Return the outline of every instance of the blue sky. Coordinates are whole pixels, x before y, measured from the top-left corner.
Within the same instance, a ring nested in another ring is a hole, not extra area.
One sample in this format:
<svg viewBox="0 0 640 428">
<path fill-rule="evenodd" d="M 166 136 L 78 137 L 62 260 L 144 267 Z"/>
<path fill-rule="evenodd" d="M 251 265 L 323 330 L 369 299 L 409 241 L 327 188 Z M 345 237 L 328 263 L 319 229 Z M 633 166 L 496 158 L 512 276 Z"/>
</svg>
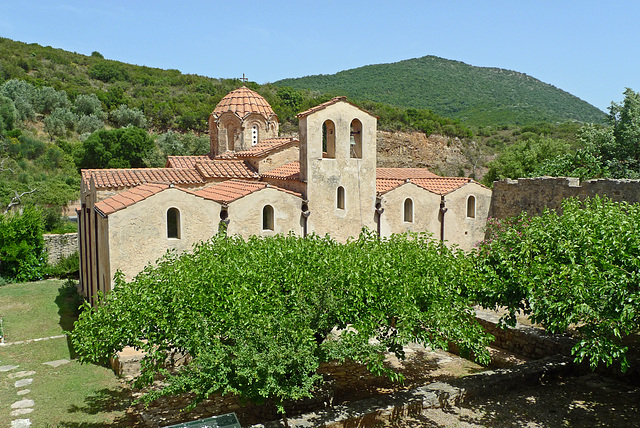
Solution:
<svg viewBox="0 0 640 428">
<path fill-rule="evenodd" d="M 108 59 L 214 77 L 241 77 L 244 72 L 250 80 L 262 83 L 314 74 L 328 74 L 365 65 L 392 62 L 429 55 L 460 61 L 476 66 L 497 67 L 522 72 L 569 92 L 605 111 L 612 101 L 621 101 L 626 86 L 640 92 L 640 2 L 616 0 L 598 1 L 529 0 L 353 1 L 253 1 L 235 2 L 211 0 L 155 1 L 127 0 L 94 1 L 88 0 L 0 0 L 0 36 L 19 41 L 55 47 L 88 55 L 97 50 Z"/>
</svg>

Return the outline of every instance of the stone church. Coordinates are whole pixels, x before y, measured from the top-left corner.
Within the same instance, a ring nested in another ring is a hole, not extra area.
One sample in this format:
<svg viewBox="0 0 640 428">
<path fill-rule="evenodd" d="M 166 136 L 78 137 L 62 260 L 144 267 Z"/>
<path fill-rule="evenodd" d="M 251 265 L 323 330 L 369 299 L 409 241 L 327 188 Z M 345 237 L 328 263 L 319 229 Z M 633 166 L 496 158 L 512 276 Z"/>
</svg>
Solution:
<svg viewBox="0 0 640 428">
<path fill-rule="evenodd" d="M 224 229 L 228 235 L 263 236 L 292 233 L 300 236 L 328 234 L 339 242 L 358 235 L 364 226 L 383 237 L 404 232 L 430 232 L 436 238 L 468 250 L 482 239 L 492 191 L 469 178 L 439 176 L 422 168 L 376 168 L 376 117 L 340 96 L 299 114 L 299 138 L 279 138 L 278 116 L 262 96 L 243 86 L 224 97 L 211 114 L 209 119 L 210 155 L 169 157 L 165 168 L 82 170 L 81 208 L 78 212 L 82 294 L 93 300 L 99 291 L 106 293 L 111 289 L 114 274 L 119 268 L 128 280 L 170 250 L 184 251 Z"/>
</svg>

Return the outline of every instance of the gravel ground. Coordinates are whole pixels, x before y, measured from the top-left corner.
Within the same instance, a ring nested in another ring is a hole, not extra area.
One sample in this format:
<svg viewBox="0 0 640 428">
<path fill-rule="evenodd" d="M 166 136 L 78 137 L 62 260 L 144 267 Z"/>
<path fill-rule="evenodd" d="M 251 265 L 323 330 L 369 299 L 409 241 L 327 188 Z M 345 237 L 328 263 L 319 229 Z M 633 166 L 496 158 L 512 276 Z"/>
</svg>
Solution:
<svg viewBox="0 0 640 428">
<path fill-rule="evenodd" d="M 396 423 L 380 425 L 402 428 L 415 427 L 458 427 L 462 428 L 489 427 L 503 428 L 574 427 L 640 427 L 640 388 L 636 385 L 631 385 L 595 374 L 584 375 L 586 376 L 562 378 L 546 383 L 516 389 L 512 391 L 480 396 L 472 399 L 463 405 L 447 409 L 433 409 L 420 416 L 407 417 Z"/>
</svg>

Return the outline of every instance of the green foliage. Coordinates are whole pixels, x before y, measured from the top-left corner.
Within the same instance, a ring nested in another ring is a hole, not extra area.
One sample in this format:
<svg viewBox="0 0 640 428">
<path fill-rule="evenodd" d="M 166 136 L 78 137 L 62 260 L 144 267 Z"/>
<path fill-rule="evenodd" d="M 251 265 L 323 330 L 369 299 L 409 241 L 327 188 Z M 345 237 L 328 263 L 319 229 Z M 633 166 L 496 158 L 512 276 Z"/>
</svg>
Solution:
<svg viewBox="0 0 640 428">
<path fill-rule="evenodd" d="M 53 265 L 48 265 L 45 270 L 45 276 L 62 279 L 79 279 L 79 255 L 77 251 L 76 252 L 66 257 L 62 257 L 58 262 Z M 81 303 L 81 298 L 78 294 L 74 283 L 71 280 L 71 286 L 66 287 L 65 295 L 70 295 L 75 297 L 78 302 L 77 309 Z"/>
<path fill-rule="evenodd" d="M 489 164 L 489 170 L 483 178 L 482 182 L 486 185 L 490 186 L 494 181 L 506 178 L 514 178 L 527 177 L 533 175 L 539 170 L 542 163 L 549 159 L 556 159 L 556 157 L 568 153 L 570 148 L 569 144 L 565 141 L 548 138 L 532 138 L 519 141 L 503 149 L 496 159 Z"/>
<path fill-rule="evenodd" d="M 46 256 L 43 235 L 43 225 L 40 211 L 32 207 L 26 207 L 22 213 L 0 214 L 0 276 L 13 279 L 17 282 L 23 282 L 41 279 L 46 262 Z"/>
<path fill-rule="evenodd" d="M 541 216 L 531 217 L 523 215 L 518 218 L 500 222 L 495 220 L 490 221 L 486 241 L 479 246 L 476 271 L 478 278 L 475 298 L 486 307 L 503 306 L 509 309 L 510 315 L 506 320 L 512 323 L 516 311 L 521 310 L 535 323 L 540 323 L 550 332 L 563 333 L 570 327 L 576 330 L 579 336 L 573 351 L 577 361 L 588 360 L 593 368 L 602 361 L 608 365 L 615 360 L 620 362 L 623 372 L 628 367 L 626 356 L 629 341 L 640 329 L 640 233 L 640 205 L 614 202 L 596 197 L 582 201 L 572 199 L 564 200 L 561 214 L 546 210 Z"/>
<path fill-rule="evenodd" d="M 471 262 L 462 252 L 454 251 L 424 235 L 398 236 L 380 240 L 371 233 L 363 233 L 360 238 L 341 245 L 327 238 L 283 236 L 243 239 L 220 235 L 195 247 L 192 253 L 169 253 L 154 267 L 149 266 L 128 284 L 120 273 L 115 277 L 116 288 L 92 308 L 86 306 L 72 334 L 72 341 L 83 362 L 103 362 L 125 346 L 137 346 L 146 352 L 138 385 L 148 384 L 158 372 L 166 376 L 161 390 L 149 392 L 145 398 L 150 401 L 158 396 L 191 391 L 199 401 L 215 393 L 233 393 L 254 401 L 273 399 L 276 403 L 308 396 L 321 378 L 315 371 L 323 361 L 352 359 L 364 363 L 374 373 L 400 377 L 384 366 L 382 351 L 388 350 L 403 358 L 402 345 L 413 341 L 445 349 L 450 341 L 487 362 L 487 337 L 475 321 L 468 300 L 460 294 Z M 188 353 L 193 359 L 188 365 L 171 374 L 162 368 L 165 360 L 176 354 Z"/>
<path fill-rule="evenodd" d="M 153 141 L 144 129 L 132 127 L 113 130 L 99 130 L 90 135 L 76 151 L 76 165 L 81 169 L 104 168 L 137 168 L 146 166 L 143 160 L 153 148 Z"/>
<path fill-rule="evenodd" d="M 110 116 L 111 120 L 115 125 L 119 127 L 134 126 L 140 128 L 146 128 L 147 124 L 146 118 L 144 116 L 143 112 L 136 108 L 130 108 L 126 105 L 122 104 L 115 110 L 111 112 Z"/>
<path fill-rule="evenodd" d="M 17 119 L 18 114 L 16 109 L 12 100 L 6 97 L 0 95 L 0 135 L 2 135 L 5 130 L 12 130 Z"/>
<path fill-rule="evenodd" d="M 628 88 L 624 93 L 626 99 L 621 103 L 612 103 L 608 119 L 610 127 L 602 127 L 591 125 L 584 126 L 578 133 L 578 137 L 581 143 L 581 147 L 573 153 L 562 154 L 556 158 L 548 158 L 539 167 L 534 174 L 541 175 L 545 174 L 550 175 L 579 177 L 583 179 L 604 177 L 619 178 L 640 178 L 640 95 Z"/>
<path fill-rule="evenodd" d="M 388 64 L 371 65 L 328 75 L 309 76 L 295 79 L 284 79 L 273 83 L 277 86 L 343 94 L 358 100 L 368 100 L 417 109 L 430 109 L 440 115 L 457 119 L 468 125 L 490 125 L 511 124 L 522 125 L 540 122 L 604 122 L 605 116 L 603 112 L 574 96 L 525 74 L 503 69 L 475 67 L 463 63 L 430 56 Z"/>
</svg>

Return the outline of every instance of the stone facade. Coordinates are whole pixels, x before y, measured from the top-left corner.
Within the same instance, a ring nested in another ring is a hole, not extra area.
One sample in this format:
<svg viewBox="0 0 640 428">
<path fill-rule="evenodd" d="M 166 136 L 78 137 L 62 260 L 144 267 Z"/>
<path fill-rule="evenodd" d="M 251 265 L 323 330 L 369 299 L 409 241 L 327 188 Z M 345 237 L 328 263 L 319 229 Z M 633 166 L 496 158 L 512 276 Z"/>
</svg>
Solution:
<svg viewBox="0 0 640 428">
<path fill-rule="evenodd" d="M 491 204 L 490 217 L 505 218 L 515 216 L 522 212 L 526 212 L 532 215 L 540 214 L 547 208 L 554 210 L 560 210 L 562 200 L 571 197 L 587 198 L 597 195 L 605 195 L 615 201 L 625 201 L 631 203 L 640 202 L 640 180 L 624 179 L 620 180 L 610 179 L 594 179 L 581 182 L 578 178 L 560 177 L 539 177 L 535 178 L 522 178 L 515 180 L 507 179 L 494 182 Z"/>
<path fill-rule="evenodd" d="M 64 234 L 44 234 L 43 236 L 48 255 L 48 264 L 54 264 L 61 260 L 63 257 L 67 257 L 78 251 L 78 233 L 68 233 Z"/>
<path fill-rule="evenodd" d="M 376 168 L 376 117 L 340 97 L 334 99 L 299 114 L 299 138 L 277 138 L 277 120 L 267 102 L 257 94 L 241 87 L 224 98 L 211 115 L 212 135 L 212 152 L 207 156 L 176 156 L 168 159 L 166 168 L 94 170 L 83 170 L 79 216 L 79 238 L 82 294 L 92 299 L 100 292 L 106 293 L 112 289 L 113 276 L 119 269 L 129 281 L 146 266 L 154 263 L 168 251 L 182 252 L 224 230 L 230 235 L 238 235 L 244 238 L 290 233 L 298 236 L 327 235 L 340 242 L 359 235 L 365 227 L 384 237 L 403 232 L 430 232 L 433 237 L 468 250 L 483 239 L 482 232 L 487 217 L 491 190 L 467 178 L 438 176 L 422 168 Z M 238 128 L 240 135 L 231 146 L 228 137 Z M 241 133 L 252 129 L 250 145 Z"/>
</svg>

